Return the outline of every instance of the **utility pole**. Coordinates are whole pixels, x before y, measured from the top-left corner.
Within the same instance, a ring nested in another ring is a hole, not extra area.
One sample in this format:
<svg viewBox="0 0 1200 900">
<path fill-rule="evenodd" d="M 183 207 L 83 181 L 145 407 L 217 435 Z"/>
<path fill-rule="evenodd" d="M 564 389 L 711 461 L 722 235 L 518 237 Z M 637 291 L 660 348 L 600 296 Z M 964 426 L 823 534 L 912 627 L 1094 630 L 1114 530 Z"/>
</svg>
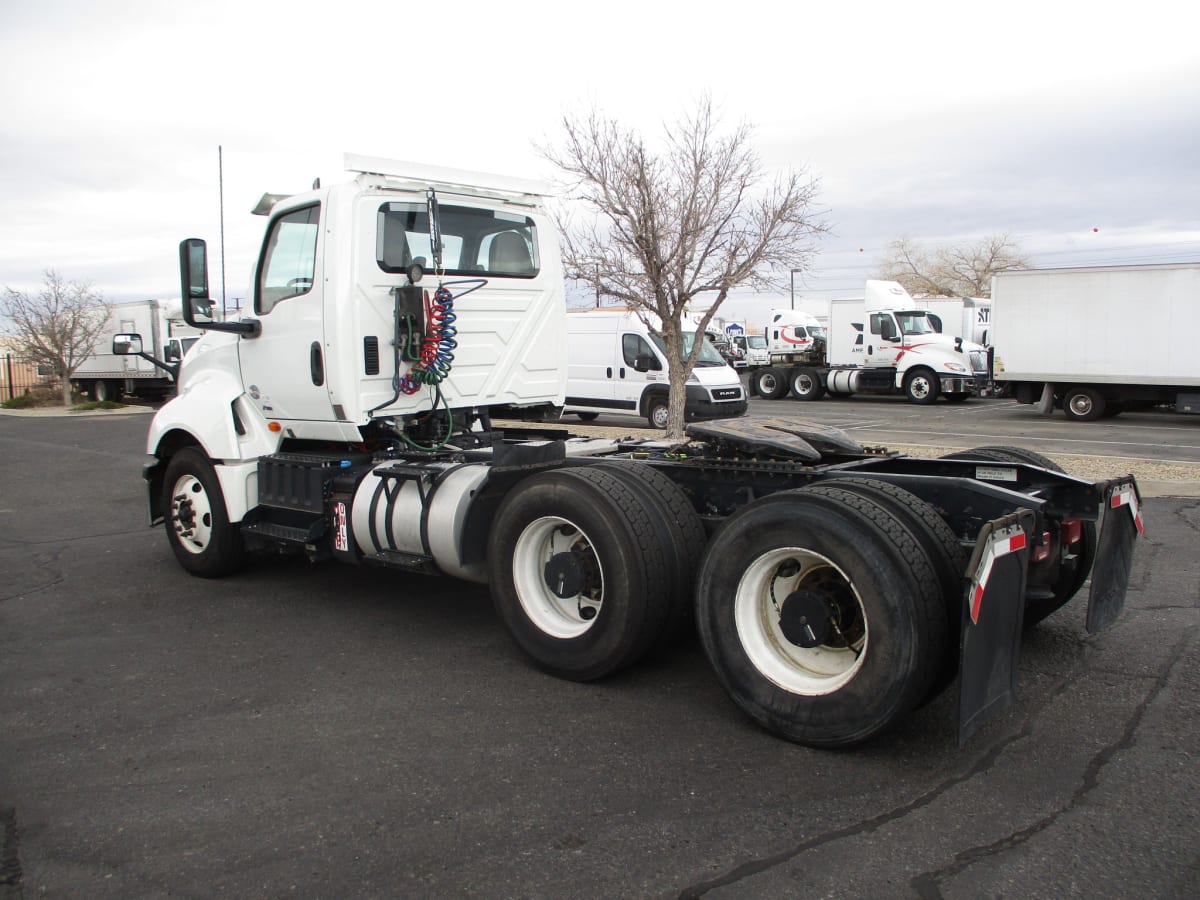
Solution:
<svg viewBox="0 0 1200 900">
<path fill-rule="evenodd" d="M 795 310 L 795 290 L 794 277 L 797 272 L 801 272 L 802 269 L 790 269 L 791 289 L 791 309 Z"/>
</svg>

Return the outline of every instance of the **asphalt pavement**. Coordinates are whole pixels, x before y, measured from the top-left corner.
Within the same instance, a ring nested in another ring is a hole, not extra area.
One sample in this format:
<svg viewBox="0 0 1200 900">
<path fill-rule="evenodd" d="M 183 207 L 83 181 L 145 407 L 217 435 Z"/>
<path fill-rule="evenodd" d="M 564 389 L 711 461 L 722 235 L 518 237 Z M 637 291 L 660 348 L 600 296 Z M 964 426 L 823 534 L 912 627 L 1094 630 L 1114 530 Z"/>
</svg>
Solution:
<svg viewBox="0 0 1200 900">
<path fill-rule="evenodd" d="M 505 635 L 483 588 L 454 581 L 279 557 L 260 559 L 236 577 L 212 581 L 188 577 L 175 563 L 161 529 L 146 527 L 143 481 L 145 416 L 0 418 L 0 897 L 729 897 L 1192 897 L 1200 895 L 1200 769 L 1197 765 L 1200 694 L 1200 499 L 1149 498 L 1126 611 L 1109 632 L 1085 636 L 1082 603 L 1071 604 L 1028 635 L 1022 647 L 1020 700 L 958 750 L 951 693 L 943 695 L 879 740 L 854 751 L 822 752 L 791 745 L 758 729 L 725 697 L 694 640 L 598 685 L 563 683 L 531 668 Z"/>
</svg>

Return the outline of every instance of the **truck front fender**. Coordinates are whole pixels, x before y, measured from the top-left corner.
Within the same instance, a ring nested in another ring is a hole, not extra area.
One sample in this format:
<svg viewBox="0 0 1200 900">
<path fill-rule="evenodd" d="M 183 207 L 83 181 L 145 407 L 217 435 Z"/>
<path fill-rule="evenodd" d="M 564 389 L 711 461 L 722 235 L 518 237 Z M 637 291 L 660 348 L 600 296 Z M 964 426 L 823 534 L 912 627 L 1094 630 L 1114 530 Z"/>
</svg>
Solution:
<svg viewBox="0 0 1200 900">
<path fill-rule="evenodd" d="M 186 388 L 161 408 L 152 421 L 147 441 L 147 453 L 162 458 L 169 457 L 180 445 L 193 444 L 200 446 L 208 457 L 214 461 L 230 463 L 253 460 L 277 450 L 281 439 L 280 435 L 269 430 L 266 422 L 246 398 L 240 381 L 229 373 L 214 369 L 205 371 L 187 381 Z"/>
</svg>

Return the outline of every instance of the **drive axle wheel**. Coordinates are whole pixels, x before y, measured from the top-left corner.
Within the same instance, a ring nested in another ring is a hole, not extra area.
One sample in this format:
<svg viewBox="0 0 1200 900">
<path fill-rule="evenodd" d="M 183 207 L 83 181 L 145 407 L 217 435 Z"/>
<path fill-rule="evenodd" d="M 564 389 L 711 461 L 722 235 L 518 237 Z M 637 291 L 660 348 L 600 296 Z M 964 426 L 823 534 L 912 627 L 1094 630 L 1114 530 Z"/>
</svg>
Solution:
<svg viewBox="0 0 1200 900">
<path fill-rule="evenodd" d="M 222 493 L 212 465 L 200 450 L 190 447 L 179 451 L 169 460 L 164 479 L 163 507 L 166 517 L 166 531 L 169 543 L 179 563 L 190 573 L 204 577 L 217 577 L 231 573 L 240 567 L 244 558 L 244 548 L 239 527 L 229 521 Z"/>
<path fill-rule="evenodd" d="M 1103 417 L 1106 411 L 1106 401 L 1104 396 L 1097 390 L 1087 387 L 1072 387 L 1066 391 L 1062 403 L 1064 414 L 1070 419 L 1077 421 L 1094 421 Z"/>
<path fill-rule="evenodd" d="M 781 370 L 772 366 L 768 366 L 755 372 L 751 377 L 751 389 L 760 397 L 771 400 L 780 399 L 788 391 L 788 382 Z"/>
<path fill-rule="evenodd" d="M 791 392 L 796 399 L 809 401 L 821 399 L 825 392 L 825 387 L 821 382 L 819 374 L 815 370 L 806 368 L 797 370 L 793 375 L 791 382 Z"/>
<path fill-rule="evenodd" d="M 710 544 L 697 588 L 698 624 L 702 642 L 721 683 L 741 709 L 767 729 L 792 741 L 819 747 L 850 746 L 878 734 L 916 706 L 927 694 L 944 660 L 946 617 L 939 585 L 927 553 L 896 517 L 873 499 L 839 490 L 800 489 L 775 494 L 746 506 L 729 518 Z"/>
<path fill-rule="evenodd" d="M 595 467 L 561 469 L 530 476 L 510 490 L 498 510 L 490 532 L 488 552 L 489 581 L 496 610 L 517 643 L 541 668 L 561 677 L 582 681 L 600 678 L 636 661 L 661 637 L 671 608 L 668 556 L 658 532 L 653 503 L 630 490 L 622 477 Z"/>
</svg>

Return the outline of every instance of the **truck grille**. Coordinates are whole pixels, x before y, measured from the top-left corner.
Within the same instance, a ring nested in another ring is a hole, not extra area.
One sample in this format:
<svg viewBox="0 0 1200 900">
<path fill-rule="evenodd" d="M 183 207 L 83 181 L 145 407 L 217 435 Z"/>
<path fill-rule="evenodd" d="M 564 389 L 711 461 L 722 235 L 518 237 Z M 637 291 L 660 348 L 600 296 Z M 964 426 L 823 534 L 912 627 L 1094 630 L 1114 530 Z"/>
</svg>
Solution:
<svg viewBox="0 0 1200 900">
<path fill-rule="evenodd" d="M 740 400 L 742 397 L 742 391 L 738 388 L 728 388 L 724 389 L 716 389 L 711 391 L 714 401 L 721 401 Z"/>
<path fill-rule="evenodd" d="M 972 351 L 969 353 L 972 370 L 975 373 L 987 373 L 987 353 L 984 351 Z"/>
</svg>

